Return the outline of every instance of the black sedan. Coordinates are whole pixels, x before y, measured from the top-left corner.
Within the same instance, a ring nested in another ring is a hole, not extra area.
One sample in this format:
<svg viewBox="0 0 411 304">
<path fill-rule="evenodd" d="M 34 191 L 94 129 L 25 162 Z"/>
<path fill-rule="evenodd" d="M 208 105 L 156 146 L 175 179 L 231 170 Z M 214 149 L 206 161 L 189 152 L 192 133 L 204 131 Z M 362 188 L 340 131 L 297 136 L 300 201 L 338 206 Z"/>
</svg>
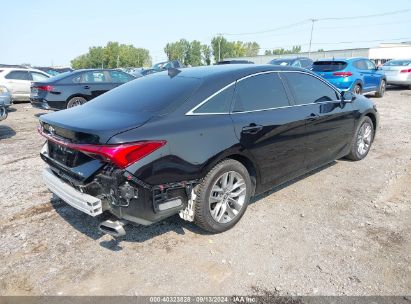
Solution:
<svg viewBox="0 0 411 304">
<path fill-rule="evenodd" d="M 116 70 L 92 69 L 88 69 L 64 73 L 40 82 L 33 82 L 31 86 L 31 91 L 30 100 L 32 105 L 38 108 L 59 110 L 69 108 L 83 104 L 100 95 L 114 88 L 136 78 L 132 75 Z"/>
<path fill-rule="evenodd" d="M 378 113 L 372 101 L 349 92 L 342 93 L 325 80 L 306 70 L 272 65 L 222 65 L 169 71 L 143 77 L 113 90 L 80 107 L 40 116 L 40 131 L 47 141 L 41 153 L 42 159 L 50 165 L 43 172 L 44 180 L 50 190 L 69 204 L 93 217 L 107 211 L 119 218 L 101 223 L 100 229 L 113 235 L 123 235 L 125 221 L 147 225 L 178 213 L 186 220 L 193 221 L 204 229 L 213 232 L 222 232 L 234 226 L 244 214 L 251 197 L 342 157 L 357 160 L 363 159 L 369 151 L 378 125 Z"/>
</svg>

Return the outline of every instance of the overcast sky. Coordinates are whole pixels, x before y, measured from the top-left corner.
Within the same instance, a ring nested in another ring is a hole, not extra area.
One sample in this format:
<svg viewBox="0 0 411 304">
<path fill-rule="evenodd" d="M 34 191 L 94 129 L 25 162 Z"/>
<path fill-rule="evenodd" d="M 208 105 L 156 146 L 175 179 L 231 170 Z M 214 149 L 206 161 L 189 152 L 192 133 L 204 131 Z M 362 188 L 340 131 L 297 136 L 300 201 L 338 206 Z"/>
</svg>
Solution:
<svg viewBox="0 0 411 304">
<path fill-rule="evenodd" d="M 1 3 L 0 45 L 0 63 L 14 64 L 29 63 L 33 65 L 69 65 L 71 59 L 88 51 L 89 46 L 105 45 L 109 41 L 115 41 L 149 49 L 154 62 L 166 59 L 163 49 L 166 43 L 184 38 L 190 40 L 198 40 L 208 44 L 215 33 L 242 33 L 257 32 L 274 29 L 313 18 L 322 18 L 371 15 L 411 8 L 411 0 L 393 0 L 389 1 L 359 0 L 332 1 L 328 0 L 306 1 L 265 1 L 225 0 L 193 1 L 185 0 L 165 1 L 155 0 L 145 1 L 119 0 L 115 1 L 87 0 L 54 1 L 48 0 L 14 0 Z M 375 46 L 380 42 L 371 40 L 399 41 L 402 39 L 411 41 L 411 10 L 402 14 L 350 20 L 340 20 L 318 21 L 315 26 L 312 49 L 336 49 Z M 266 33 L 234 36 L 224 35 L 228 40 L 257 41 L 261 47 L 261 54 L 266 49 L 281 47 L 287 48 L 293 45 L 302 45 L 303 51 L 308 49 L 311 25 L 309 21 L 293 27 Z M 337 43 L 351 41 L 353 43 Z"/>
</svg>

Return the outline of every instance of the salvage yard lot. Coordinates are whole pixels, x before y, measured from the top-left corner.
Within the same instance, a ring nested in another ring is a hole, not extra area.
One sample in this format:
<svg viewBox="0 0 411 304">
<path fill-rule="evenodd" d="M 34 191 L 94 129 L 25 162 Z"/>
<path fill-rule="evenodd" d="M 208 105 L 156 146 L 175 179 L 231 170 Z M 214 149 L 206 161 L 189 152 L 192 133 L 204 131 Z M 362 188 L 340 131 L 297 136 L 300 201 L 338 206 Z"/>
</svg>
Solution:
<svg viewBox="0 0 411 304">
<path fill-rule="evenodd" d="M 127 237 L 117 240 L 98 232 L 97 225 L 104 217 L 92 218 L 57 200 L 52 200 L 52 196 L 42 183 L 40 174 L 44 164 L 38 155 L 44 141 L 36 132 L 38 116 L 46 112 L 24 104 L 15 104 L 7 120 L 0 123 L 0 295 L 121 295 L 192 295 L 240 294 L 343 295 L 405 295 L 411 292 L 411 90 L 390 89 L 383 99 L 374 98 L 380 113 L 380 124 L 375 142 L 367 158 L 359 162 L 339 160 L 283 187 L 278 188 L 254 200 L 240 222 L 233 229 L 221 234 L 212 235 L 204 233 L 195 226 L 176 217 L 151 226 L 127 226 Z"/>
</svg>

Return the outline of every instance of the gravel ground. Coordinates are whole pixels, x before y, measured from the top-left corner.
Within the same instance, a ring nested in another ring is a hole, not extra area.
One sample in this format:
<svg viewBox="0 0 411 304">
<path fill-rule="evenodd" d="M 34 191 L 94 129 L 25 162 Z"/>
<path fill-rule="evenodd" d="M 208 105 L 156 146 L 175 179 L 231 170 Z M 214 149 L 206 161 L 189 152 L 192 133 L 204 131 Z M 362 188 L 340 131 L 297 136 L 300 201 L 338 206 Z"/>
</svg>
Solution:
<svg viewBox="0 0 411 304">
<path fill-rule="evenodd" d="M 340 160 L 258 198 L 249 207 L 242 220 L 233 230 L 217 235 L 206 234 L 193 225 L 175 217 L 148 227 L 128 227 L 127 237 L 117 240 L 100 233 L 96 228 L 102 218 L 92 218 L 55 199 L 41 182 L 40 171 L 45 166 L 38 155 L 43 141 L 36 131 L 38 118 L 44 111 L 34 109 L 28 104 L 15 104 L 8 118 L 0 124 L 0 295 L 224 295 L 241 294 L 320 295 L 411 295 L 411 186 L 411 90 L 390 89 L 383 99 L 374 99 L 382 117 L 376 140 L 368 157 L 359 162 Z"/>
</svg>

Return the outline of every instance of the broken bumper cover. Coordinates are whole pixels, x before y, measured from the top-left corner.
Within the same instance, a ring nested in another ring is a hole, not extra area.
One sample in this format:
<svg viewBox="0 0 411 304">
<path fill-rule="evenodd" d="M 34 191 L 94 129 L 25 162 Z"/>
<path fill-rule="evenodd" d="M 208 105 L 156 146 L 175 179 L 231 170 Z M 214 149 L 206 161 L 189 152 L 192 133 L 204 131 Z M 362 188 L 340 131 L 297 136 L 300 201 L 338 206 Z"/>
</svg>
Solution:
<svg viewBox="0 0 411 304">
<path fill-rule="evenodd" d="M 85 213 L 94 217 L 102 213 L 102 204 L 101 200 L 88 194 L 82 193 L 66 183 L 62 181 L 54 174 L 50 168 L 45 168 L 42 173 L 44 182 L 51 192 L 52 192 L 64 201 L 73 207 Z"/>
</svg>

